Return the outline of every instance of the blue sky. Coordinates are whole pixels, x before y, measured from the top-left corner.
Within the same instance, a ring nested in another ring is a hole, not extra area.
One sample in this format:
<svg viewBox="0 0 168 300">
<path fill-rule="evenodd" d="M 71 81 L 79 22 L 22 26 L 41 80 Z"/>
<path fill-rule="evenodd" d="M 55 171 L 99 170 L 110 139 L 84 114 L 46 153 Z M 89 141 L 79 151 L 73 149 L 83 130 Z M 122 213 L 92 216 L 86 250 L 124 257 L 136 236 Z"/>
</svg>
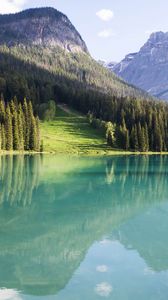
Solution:
<svg viewBox="0 0 168 300">
<path fill-rule="evenodd" d="M 45 6 L 53 6 L 67 15 L 80 33 L 87 44 L 89 50 L 93 57 L 97 59 L 103 59 L 107 61 L 120 61 L 127 53 L 138 51 L 148 38 L 151 32 L 156 31 L 168 31 L 168 0 L 82 0 L 4 0 L 0 0 L 0 13 L 7 13 L 19 11 L 26 8 Z"/>
</svg>

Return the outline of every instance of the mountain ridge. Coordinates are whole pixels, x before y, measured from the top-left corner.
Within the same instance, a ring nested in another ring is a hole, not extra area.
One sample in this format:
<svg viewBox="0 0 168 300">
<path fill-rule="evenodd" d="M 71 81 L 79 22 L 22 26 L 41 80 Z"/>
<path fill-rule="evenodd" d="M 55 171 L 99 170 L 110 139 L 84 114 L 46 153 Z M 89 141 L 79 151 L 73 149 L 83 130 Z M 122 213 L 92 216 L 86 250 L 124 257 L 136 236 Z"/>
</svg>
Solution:
<svg viewBox="0 0 168 300">
<path fill-rule="evenodd" d="M 168 100 L 168 32 L 159 31 L 152 33 L 146 43 L 140 48 L 139 52 L 135 53 L 131 53 L 125 56 L 123 60 L 112 68 L 112 70 L 115 74 L 124 79 L 127 83 L 132 84 L 146 91 L 155 97 L 160 98 L 164 100 Z"/>
<path fill-rule="evenodd" d="M 53 8 L 49 7 L 45 7 L 39 8 L 28 9 L 18 13 L 14 14 L 0 15 L 0 45 L 5 44 L 10 47 L 15 45 L 24 44 L 28 44 L 48 46 L 53 47 L 58 45 L 62 48 L 67 50 L 71 52 L 84 52 L 88 54 L 88 49 L 80 34 L 72 24 L 66 15 Z"/>
</svg>

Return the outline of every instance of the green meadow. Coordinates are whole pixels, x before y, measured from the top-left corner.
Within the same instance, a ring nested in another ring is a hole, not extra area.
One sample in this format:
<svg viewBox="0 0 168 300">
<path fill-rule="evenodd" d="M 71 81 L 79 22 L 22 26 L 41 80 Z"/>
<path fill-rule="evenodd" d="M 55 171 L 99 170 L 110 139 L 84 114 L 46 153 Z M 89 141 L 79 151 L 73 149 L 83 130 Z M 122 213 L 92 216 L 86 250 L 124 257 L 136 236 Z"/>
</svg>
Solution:
<svg viewBox="0 0 168 300">
<path fill-rule="evenodd" d="M 97 155 L 101 155 L 114 154 L 114 150 L 107 146 L 106 140 L 104 136 L 97 130 L 91 127 L 88 122 L 86 116 L 81 115 L 73 110 L 65 109 L 59 106 L 57 109 L 56 119 L 54 121 L 44 122 L 41 123 L 41 134 L 43 142 L 45 152 L 57 153 L 62 154 L 74 154 Z M 115 151 L 116 155 L 119 151 Z"/>
</svg>

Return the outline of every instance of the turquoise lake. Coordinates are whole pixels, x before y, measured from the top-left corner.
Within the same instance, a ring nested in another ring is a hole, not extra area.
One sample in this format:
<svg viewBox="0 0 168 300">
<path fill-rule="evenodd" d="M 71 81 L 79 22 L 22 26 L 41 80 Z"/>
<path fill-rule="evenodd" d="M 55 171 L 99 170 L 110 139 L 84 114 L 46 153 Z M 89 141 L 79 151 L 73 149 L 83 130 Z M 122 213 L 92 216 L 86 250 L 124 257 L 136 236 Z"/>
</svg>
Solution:
<svg viewBox="0 0 168 300">
<path fill-rule="evenodd" d="M 61 157 L 53 155 L 35 155 L 33 156 L 0 156 L 0 163 L 0 300 L 7 300 L 40 300 L 97 300 L 101 299 L 120 300 L 168 300 L 168 156 L 122 156 L 97 158 L 85 157 Z"/>
</svg>

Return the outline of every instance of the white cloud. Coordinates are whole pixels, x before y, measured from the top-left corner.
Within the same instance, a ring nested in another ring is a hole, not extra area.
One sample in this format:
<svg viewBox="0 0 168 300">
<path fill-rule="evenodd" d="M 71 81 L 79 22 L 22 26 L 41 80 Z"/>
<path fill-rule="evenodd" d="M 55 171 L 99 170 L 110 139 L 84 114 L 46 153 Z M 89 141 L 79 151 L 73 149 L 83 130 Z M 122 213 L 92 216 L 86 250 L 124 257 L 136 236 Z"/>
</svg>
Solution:
<svg viewBox="0 0 168 300">
<path fill-rule="evenodd" d="M 113 289 L 111 285 L 110 284 L 106 282 L 102 282 L 102 283 L 96 285 L 95 291 L 99 296 L 104 297 L 108 297 L 111 293 Z"/>
<path fill-rule="evenodd" d="M 107 38 L 117 35 L 110 29 L 105 29 L 101 31 L 98 33 L 98 36 L 102 38 Z"/>
<path fill-rule="evenodd" d="M 0 9 L 0 14 L 5 14 L 18 12 L 18 11 L 22 10 L 22 9 L 24 5 L 27 1 L 28 0 L 1 0 Z"/>
<path fill-rule="evenodd" d="M 14 290 L 10 289 L 0 289 L 0 299 L 3 300 L 21 300 L 21 298 L 18 292 Z"/>
<path fill-rule="evenodd" d="M 99 272 L 104 273 L 108 271 L 108 267 L 105 265 L 99 265 L 101 266 L 97 266 L 96 270 Z"/>
<path fill-rule="evenodd" d="M 112 11 L 108 9 L 103 9 L 99 11 L 95 14 L 103 21 L 107 21 L 106 22 L 111 20 L 114 16 L 114 15 L 113 11 Z"/>
</svg>

